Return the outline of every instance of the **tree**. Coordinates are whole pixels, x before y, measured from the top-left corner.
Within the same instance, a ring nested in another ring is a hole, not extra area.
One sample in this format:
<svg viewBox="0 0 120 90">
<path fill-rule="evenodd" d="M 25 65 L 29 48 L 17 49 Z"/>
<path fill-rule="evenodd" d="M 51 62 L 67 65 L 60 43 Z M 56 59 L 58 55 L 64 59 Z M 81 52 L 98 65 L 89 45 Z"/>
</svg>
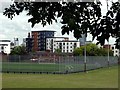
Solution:
<svg viewBox="0 0 120 90">
<path fill-rule="evenodd" d="M 10 54 L 11 55 L 23 55 L 27 54 L 26 48 L 23 46 L 18 46 L 14 47 Z"/>
<path fill-rule="evenodd" d="M 75 48 L 73 52 L 73 54 L 76 56 L 80 56 L 78 55 L 82 56 L 83 52 L 82 46 L 81 48 Z"/>
<path fill-rule="evenodd" d="M 99 42 L 102 46 L 105 42 L 105 40 L 108 40 L 110 36 L 115 37 L 116 39 L 116 47 L 119 48 L 118 43 L 120 39 L 120 34 L 119 30 L 120 26 L 120 3 L 118 2 L 112 3 L 112 7 L 108 11 L 105 16 L 102 16 L 101 13 L 101 7 L 100 9 L 101 3 L 99 2 L 95 2 L 97 3 L 91 2 L 52 2 L 14 2 L 9 8 L 5 8 L 5 11 L 2 13 L 6 16 L 7 16 L 12 19 L 16 14 L 18 15 L 24 10 L 28 12 L 27 15 L 32 16 L 32 17 L 27 21 L 32 23 L 32 27 L 34 27 L 35 24 L 40 23 L 44 26 L 47 24 L 51 25 L 53 21 L 57 22 L 57 18 L 60 17 L 61 19 L 60 23 L 62 23 L 62 28 L 61 26 L 62 32 L 62 34 L 66 34 L 65 33 L 69 34 L 69 31 L 74 31 L 74 37 L 78 39 L 81 37 L 81 34 L 90 33 L 91 33 L 93 37 L 93 41 L 96 37 L 98 41 L 97 45 Z"/>
<path fill-rule="evenodd" d="M 55 49 L 55 53 L 61 54 L 60 53 L 63 51 L 60 49 Z"/>
<path fill-rule="evenodd" d="M 87 44 L 86 47 L 86 55 L 89 56 L 107 56 L 108 54 L 108 49 L 102 48 L 98 48 L 96 44 L 94 44 L 90 43 L 92 44 Z M 81 46 L 80 48 L 76 48 L 73 53 L 74 55 L 79 56 L 77 55 L 83 56 L 84 54 L 85 46 Z M 112 56 L 113 56 L 113 54 L 112 50 L 109 50 L 109 55 Z"/>
</svg>

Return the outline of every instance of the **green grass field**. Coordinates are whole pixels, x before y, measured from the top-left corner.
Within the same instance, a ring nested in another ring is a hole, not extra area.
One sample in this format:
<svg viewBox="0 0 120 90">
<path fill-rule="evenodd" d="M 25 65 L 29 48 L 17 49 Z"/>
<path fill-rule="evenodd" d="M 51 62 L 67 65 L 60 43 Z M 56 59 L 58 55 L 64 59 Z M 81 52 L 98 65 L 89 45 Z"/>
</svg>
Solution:
<svg viewBox="0 0 120 90">
<path fill-rule="evenodd" d="M 116 66 L 115 66 L 108 68 L 104 68 L 91 71 L 87 72 L 89 73 L 80 72 L 82 73 L 70 74 L 18 74 L 8 73 L 10 74 L 4 73 L 2 75 L 2 87 L 5 88 L 117 88 L 118 86 L 118 67 Z"/>
<path fill-rule="evenodd" d="M 79 70 L 83 71 L 84 67 L 84 65 L 80 64 L 63 64 L 49 63 L 40 63 L 42 64 L 36 63 L 25 63 L 11 62 L 10 63 L 8 62 L 4 63 L 2 63 L 2 70 L 5 71 L 21 72 L 65 72 L 66 70 L 70 70 L 71 68 L 71 71 L 79 71 L 77 70 L 81 71 Z"/>
<path fill-rule="evenodd" d="M 47 72 L 54 73 L 52 72 L 61 73 L 65 73 L 66 71 L 71 72 L 85 71 L 84 70 L 84 63 L 79 64 L 81 63 L 29 63 L 21 62 L 23 63 L 19 62 L 5 62 L 3 63 L 2 64 L 2 71 L 5 72 L 9 71 L 10 72 Z M 101 65 L 91 64 L 87 64 L 86 68 L 87 70 L 94 69 L 102 67 L 106 67 L 108 65 L 99 64 Z"/>
</svg>

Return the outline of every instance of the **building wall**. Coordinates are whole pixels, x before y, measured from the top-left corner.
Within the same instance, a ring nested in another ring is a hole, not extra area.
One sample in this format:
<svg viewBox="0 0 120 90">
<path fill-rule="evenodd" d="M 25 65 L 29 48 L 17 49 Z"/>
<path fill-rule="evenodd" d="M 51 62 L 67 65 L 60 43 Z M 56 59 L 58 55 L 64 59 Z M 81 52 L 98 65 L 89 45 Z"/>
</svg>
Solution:
<svg viewBox="0 0 120 90">
<path fill-rule="evenodd" d="M 47 38 L 46 40 L 46 44 L 47 50 L 49 50 L 53 52 L 55 52 L 56 49 L 62 49 L 60 50 L 64 53 L 72 53 L 73 52 L 75 48 L 80 47 L 80 42 L 78 41 L 71 41 L 67 38 Z"/>
<path fill-rule="evenodd" d="M 58 43 L 55 43 L 55 41 L 59 41 L 68 40 L 68 38 L 66 37 L 52 37 L 50 38 L 46 38 L 46 50 L 49 50 L 53 52 L 53 48 L 58 48 Z"/>
<path fill-rule="evenodd" d="M 14 46 L 19 46 L 19 39 L 18 38 L 14 38 Z"/>
<path fill-rule="evenodd" d="M 31 52 L 32 50 L 32 44 L 33 38 L 26 38 L 26 50 L 27 52 Z"/>
<path fill-rule="evenodd" d="M 4 52 L 6 54 L 10 54 L 11 50 L 10 42 L 11 43 L 9 40 L 0 40 L 0 52 Z"/>
<path fill-rule="evenodd" d="M 117 49 L 116 50 L 115 45 L 110 44 L 112 45 L 105 44 L 107 45 L 103 45 L 103 48 L 107 48 L 108 50 L 108 48 L 113 51 L 113 56 L 119 56 L 119 49 Z"/>
<path fill-rule="evenodd" d="M 117 49 L 116 50 L 115 45 L 111 45 L 111 49 L 113 52 L 114 56 L 119 56 L 119 52 L 120 54 L 119 49 Z"/>
<path fill-rule="evenodd" d="M 56 49 L 60 48 L 61 49 L 63 53 L 72 53 L 73 52 L 75 48 L 80 47 L 80 42 L 76 41 L 56 41 L 56 43 L 57 43 L 55 48 L 53 50 L 54 53 L 56 47 Z M 55 46 L 55 45 L 54 44 L 54 46 Z"/>
<path fill-rule="evenodd" d="M 49 37 L 54 37 L 54 31 L 43 31 L 39 32 L 40 34 L 40 44 L 39 42 L 40 46 L 40 50 L 42 51 L 46 50 L 46 38 Z"/>
<path fill-rule="evenodd" d="M 32 31 L 32 36 L 33 40 L 32 44 L 34 52 L 35 51 L 45 51 L 46 49 L 46 37 L 54 37 L 54 32 L 56 31 L 50 31 L 45 30 L 41 31 Z"/>
<path fill-rule="evenodd" d="M 38 45 L 38 32 L 36 31 L 32 31 L 32 36 L 33 40 L 32 44 L 33 48 L 32 47 L 33 51 L 38 51 L 39 50 Z"/>
</svg>

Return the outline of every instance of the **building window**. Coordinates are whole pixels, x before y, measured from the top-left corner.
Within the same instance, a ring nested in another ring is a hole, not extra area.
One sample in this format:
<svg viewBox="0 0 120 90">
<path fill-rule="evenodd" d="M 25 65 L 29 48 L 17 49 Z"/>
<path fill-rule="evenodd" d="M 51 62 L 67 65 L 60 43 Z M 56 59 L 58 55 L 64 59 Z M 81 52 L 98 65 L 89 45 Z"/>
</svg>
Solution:
<svg viewBox="0 0 120 90">
<path fill-rule="evenodd" d="M 76 46 L 76 43 L 74 43 L 74 46 Z"/>
<path fill-rule="evenodd" d="M 65 43 L 62 44 L 65 45 Z"/>
<path fill-rule="evenodd" d="M 114 49 L 114 47 L 111 48 Z"/>
<path fill-rule="evenodd" d="M 3 50 L 4 48 L 2 45 L 1 49 Z"/>
<path fill-rule="evenodd" d="M 75 44 L 77 43 L 74 43 L 74 47 L 75 49 L 77 45 Z"/>
<path fill-rule="evenodd" d="M 67 45 L 67 50 L 69 48 Z"/>
<path fill-rule="evenodd" d="M 62 45 L 59 45 L 60 49 L 62 49 Z"/>
<path fill-rule="evenodd" d="M 49 39 L 45 40 L 48 42 L 49 42 Z"/>
<path fill-rule="evenodd" d="M 68 49 L 67 52 L 69 52 Z"/>
</svg>

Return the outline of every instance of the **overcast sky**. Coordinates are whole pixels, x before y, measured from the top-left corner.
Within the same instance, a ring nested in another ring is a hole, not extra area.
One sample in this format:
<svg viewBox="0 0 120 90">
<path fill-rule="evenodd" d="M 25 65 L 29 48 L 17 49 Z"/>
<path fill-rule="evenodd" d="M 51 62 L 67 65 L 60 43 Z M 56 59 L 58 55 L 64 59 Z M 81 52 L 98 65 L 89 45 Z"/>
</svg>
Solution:
<svg viewBox="0 0 120 90">
<path fill-rule="evenodd" d="M 13 41 L 13 40 L 15 37 L 19 38 L 20 44 L 22 43 L 23 38 L 26 38 L 28 34 L 28 32 L 30 32 L 36 30 L 54 30 L 56 31 L 55 36 L 63 36 L 68 37 L 72 40 L 76 40 L 73 36 L 73 35 L 71 32 L 70 35 L 64 34 L 66 35 L 62 35 L 61 32 L 61 24 L 59 23 L 53 23 L 52 25 L 48 25 L 44 27 L 40 24 L 35 25 L 35 27 L 33 28 L 31 28 L 31 23 L 28 23 L 28 19 L 31 17 L 27 16 L 26 17 L 26 12 L 21 13 L 19 16 L 15 16 L 12 20 L 9 19 L 5 16 L 4 16 L 2 12 L 3 12 L 4 8 L 9 6 L 11 2 L 9 1 L 11 0 L 4 1 L 6 0 L 2 1 L 4 0 L 0 0 L 0 28 L 1 26 L 0 31 L 0 40 L 5 39 Z M 105 14 L 106 10 L 106 1 L 104 0 L 100 1 L 102 2 L 102 13 Z M 115 40 L 116 39 L 110 38 L 110 44 L 114 44 Z M 92 36 L 90 35 L 88 35 L 87 40 L 92 40 Z M 93 41 L 96 42 L 96 40 Z"/>
</svg>

